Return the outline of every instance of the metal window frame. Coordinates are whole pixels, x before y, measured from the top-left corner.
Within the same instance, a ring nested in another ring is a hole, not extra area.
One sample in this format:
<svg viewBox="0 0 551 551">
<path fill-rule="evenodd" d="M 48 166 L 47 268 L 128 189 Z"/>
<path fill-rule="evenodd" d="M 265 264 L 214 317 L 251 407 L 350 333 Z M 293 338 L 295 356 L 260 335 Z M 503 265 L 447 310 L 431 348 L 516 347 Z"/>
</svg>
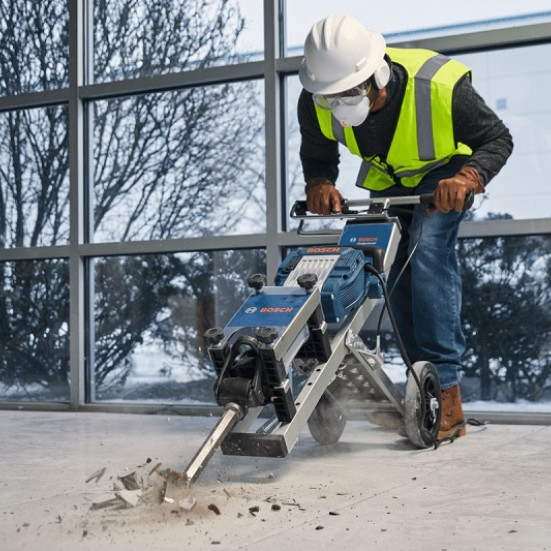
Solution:
<svg viewBox="0 0 551 551">
<path fill-rule="evenodd" d="M 92 57 L 92 0 L 68 0 L 69 14 L 69 87 L 65 89 L 0 97 L 0 111 L 64 104 L 68 106 L 70 187 L 70 237 L 68 245 L 0 250 L 0 261 L 10 261 L 59 258 L 68 259 L 70 288 L 70 402 L 65 404 L 51 403 L 1 402 L 0 409 L 77 410 L 149 413 L 169 409 L 175 413 L 202 414 L 219 411 L 213 407 L 91 403 L 86 395 L 87 381 L 90 374 L 86 372 L 87 343 L 84 330 L 93 320 L 88 304 L 91 275 L 86 268 L 91 258 L 102 256 L 249 248 L 266 248 L 268 277 L 275 276 L 284 248 L 302 244 L 296 233 L 284 231 L 286 176 L 286 77 L 298 74 L 300 56 L 286 57 L 284 44 L 285 0 L 263 0 L 264 60 L 115 82 L 91 83 Z M 87 241 L 86 188 L 89 182 L 89 169 L 86 165 L 87 151 L 91 141 L 86 134 L 87 105 L 94 100 L 120 97 L 140 93 L 174 90 L 193 86 L 262 78 L 265 90 L 266 190 L 266 232 L 258 234 L 114 243 L 91 243 Z M 551 43 L 551 22 L 435 38 L 392 43 L 393 46 L 422 47 L 449 54 L 459 54 Z M 543 234 L 551 234 L 551 219 L 463 222 L 459 236 L 464 238 Z M 498 422 L 551 424 L 551 414 L 510 414 L 502 412 L 491 414 L 483 413 L 486 418 Z M 327 243 L 327 238 L 313 236 L 312 243 Z"/>
</svg>

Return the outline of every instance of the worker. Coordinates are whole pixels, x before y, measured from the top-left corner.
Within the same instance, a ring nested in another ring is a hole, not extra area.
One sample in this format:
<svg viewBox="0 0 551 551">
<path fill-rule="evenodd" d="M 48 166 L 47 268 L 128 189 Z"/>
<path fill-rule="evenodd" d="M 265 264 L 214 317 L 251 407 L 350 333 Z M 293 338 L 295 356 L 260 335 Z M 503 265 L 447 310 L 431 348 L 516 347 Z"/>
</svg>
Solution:
<svg viewBox="0 0 551 551">
<path fill-rule="evenodd" d="M 307 207 L 310 212 L 320 214 L 342 211 L 342 197 L 336 186 L 339 161 L 339 143 L 363 159 L 356 185 L 371 191 L 371 197 L 412 195 L 433 193 L 433 207 L 418 204 L 406 208 L 412 213 L 396 212 L 401 224 L 402 234 L 395 261 L 388 277 L 392 310 L 410 362 L 429 361 L 437 367 L 442 391 L 441 423 L 437 438 L 464 436 L 466 432 L 459 382 L 462 356 L 466 345 L 461 323 L 461 279 L 455 250 L 459 225 L 464 216 L 464 204 L 469 195 L 483 193 L 486 186 L 505 164 L 513 149 L 513 142 L 509 130 L 472 87 L 470 69 L 456 60 L 426 49 L 387 47 L 383 36 L 348 15 L 332 15 L 314 24 L 307 36 L 298 75 L 303 88 L 298 103 L 298 117 L 301 135 L 300 157 L 304 176 Z M 402 276 L 397 276 L 420 236 L 416 251 Z"/>
</svg>

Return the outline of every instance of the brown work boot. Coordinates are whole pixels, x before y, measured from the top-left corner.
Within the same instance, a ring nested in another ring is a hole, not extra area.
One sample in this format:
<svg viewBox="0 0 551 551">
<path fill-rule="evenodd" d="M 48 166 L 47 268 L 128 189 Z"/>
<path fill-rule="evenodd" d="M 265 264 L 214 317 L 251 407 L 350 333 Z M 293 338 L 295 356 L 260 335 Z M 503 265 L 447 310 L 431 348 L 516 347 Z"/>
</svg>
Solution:
<svg viewBox="0 0 551 551">
<path fill-rule="evenodd" d="M 458 437 L 466 435 L 465 419 L 463 414 L 459 384 L 442 391 L 442 411 L 440 429 L 437 438 L 439 440 L 448 437 Z"/>
</svg>

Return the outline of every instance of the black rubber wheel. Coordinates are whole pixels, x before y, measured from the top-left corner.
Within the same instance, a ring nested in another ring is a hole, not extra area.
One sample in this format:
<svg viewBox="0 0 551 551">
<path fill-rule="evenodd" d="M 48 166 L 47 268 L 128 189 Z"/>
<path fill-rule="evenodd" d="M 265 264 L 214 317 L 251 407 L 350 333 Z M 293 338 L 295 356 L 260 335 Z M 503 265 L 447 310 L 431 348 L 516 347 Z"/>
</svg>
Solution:
<svg viewBox="0 0 551 551">
<path fill-rule="evenodd" d="M 421 393 L 412 372 L 408 373 L 405 394 L 405 404 L 404 419 L 406 435 L 412 444 L 418 448 L 426 448 L 434 444 L 440 427 L 441 413 L 441 388 L 438 374 L 434 365 L 430 362 L 420 361 L 413 364 L 413 369 L 420 383 Z"/>
<path fill-rule="evenodd" d="M 341 407 L 335 399 L 327 393 L 324 393 L 308 420 L 308 425 L 310 432 L 315 440 L 321 444 L 326 445 L 332 444 L 338 441 L 344 431 L 346 423 L 346 417 Z"/>
</svg>

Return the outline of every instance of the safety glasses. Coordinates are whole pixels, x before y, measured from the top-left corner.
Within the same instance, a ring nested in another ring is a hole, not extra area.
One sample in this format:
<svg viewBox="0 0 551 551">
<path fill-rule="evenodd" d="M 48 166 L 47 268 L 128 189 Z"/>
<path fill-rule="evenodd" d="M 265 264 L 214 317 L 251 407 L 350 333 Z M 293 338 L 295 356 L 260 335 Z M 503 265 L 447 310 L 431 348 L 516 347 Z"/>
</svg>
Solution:
<svg viewBox="0 0 551 551">
<path fill-rule="evenodd" d="M 321 108 L 330 110 L 339 105 L 348 105 L 352 106 L 361 103 L 362 99 L 367 96 L 371 89 L 371 82 L 367 85 L 358 86 L 341 93 L 337 94 L 324 95 L 320 94 L 313 94 L 314 102 Z"/>
</svg>

